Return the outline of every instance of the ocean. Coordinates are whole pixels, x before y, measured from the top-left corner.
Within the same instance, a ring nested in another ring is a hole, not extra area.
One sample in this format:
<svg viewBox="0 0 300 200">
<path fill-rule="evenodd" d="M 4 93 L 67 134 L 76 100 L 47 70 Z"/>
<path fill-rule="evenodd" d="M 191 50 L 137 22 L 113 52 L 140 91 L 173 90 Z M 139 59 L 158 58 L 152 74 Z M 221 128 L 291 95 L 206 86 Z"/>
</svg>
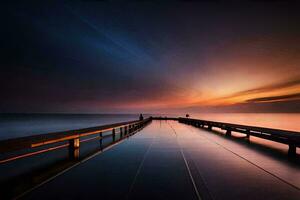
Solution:
<svg viewBox="0 0 300 200">
<path fill-rule="evenodd" d="M 0 114 L 0 140 L 39 134 L 68 130 L 90 127 L 126 121 L 137 120 L 139 116 L 138 114 Z M 220 113 L 216 114 L 208 113 L 199 113 L 197 114 L 190 114 L 190 118 L 196 118 L 200 119 L 224 122 L 248 125 L 273 128 L 296 131 L 300 131 L 300 114 L 272 113 Z M 169 116 L 184 117 L 184 115 L 156 115 L 155 116 Z M 151 115 L 145 115 L 146 117 Z"/>
</svg>

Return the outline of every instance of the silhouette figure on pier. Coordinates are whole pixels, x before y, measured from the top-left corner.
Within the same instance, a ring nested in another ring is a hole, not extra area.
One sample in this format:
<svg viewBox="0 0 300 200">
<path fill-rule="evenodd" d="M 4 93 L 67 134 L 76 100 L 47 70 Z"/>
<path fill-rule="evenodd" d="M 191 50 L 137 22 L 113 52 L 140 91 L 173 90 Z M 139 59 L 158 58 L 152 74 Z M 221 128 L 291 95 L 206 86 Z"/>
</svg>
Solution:
<svg viewBox="0 0 300 200">
<path fill-rule="evenodd" d="M 142 114 L 141 115 L 140 113 L 139 119 L 141 122 L 144 118 Z"/>
</svg>

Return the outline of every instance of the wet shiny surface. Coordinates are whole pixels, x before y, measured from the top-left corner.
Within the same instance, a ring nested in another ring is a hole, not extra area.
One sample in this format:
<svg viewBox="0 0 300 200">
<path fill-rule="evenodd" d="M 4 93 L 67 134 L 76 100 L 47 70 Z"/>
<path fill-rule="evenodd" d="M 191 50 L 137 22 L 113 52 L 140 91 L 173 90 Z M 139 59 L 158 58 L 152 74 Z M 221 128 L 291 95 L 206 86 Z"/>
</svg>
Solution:
<svg viewBox="0 0 300 200">
<path fill-rule="evenodd" d="M 231 139 L 226 138 L 221 135 L 172 121 L 154 121 L 140 132 L 125 141 L 79 165 L 29 193 L 23 199 L 89 199 L 93 198 L 102 199 L 197 199 L 205 199 L 300 199 L 300 168 L 298 160 L 291 162 L 281 158 L 280 154 L 270 149 L 271 153 L 262 153 L 258 143 L 249 144 Z"/>
</svg>

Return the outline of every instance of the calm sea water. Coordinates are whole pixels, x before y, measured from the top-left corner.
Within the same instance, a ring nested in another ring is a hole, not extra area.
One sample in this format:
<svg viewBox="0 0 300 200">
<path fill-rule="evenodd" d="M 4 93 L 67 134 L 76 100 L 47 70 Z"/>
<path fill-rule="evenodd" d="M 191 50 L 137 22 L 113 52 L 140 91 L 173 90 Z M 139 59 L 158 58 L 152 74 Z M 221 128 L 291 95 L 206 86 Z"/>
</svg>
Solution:
<svg viewBox="0 0 300 200">
<path fill-rule="evenodd" d="M 139 116 L 137 115 L 133 115 L 117 114 L 119 115 L 111 114 L 90 114 L 92 115 L 86 114 L 2 114 L 0 117 L 0 140 L 5 139 L 18 137 L 45 133 L 75 129 L 84 128 L 102 125 L 128 121 L 137 120 Z"/>
<path fill-rule="evenodd" d="M 44 133 L 89 127 L 132 120 L 138 119 L 138 115 L 112 114 L 103 114 L 95 115 L 81 114 L 77 115 L 63 114 L 2 114 L 0 117 L 0 140 L 5 139 Z M 228 113 L 224 114 L 203 114 L 191 114 L 191 118 L 197 118 L 202 119 L 241 124 L 274 128 L 289 130 L 300 131 L 300 114 L 268 114 L 270 113 L 262 114 L 232 114 Z"/>
</svg>

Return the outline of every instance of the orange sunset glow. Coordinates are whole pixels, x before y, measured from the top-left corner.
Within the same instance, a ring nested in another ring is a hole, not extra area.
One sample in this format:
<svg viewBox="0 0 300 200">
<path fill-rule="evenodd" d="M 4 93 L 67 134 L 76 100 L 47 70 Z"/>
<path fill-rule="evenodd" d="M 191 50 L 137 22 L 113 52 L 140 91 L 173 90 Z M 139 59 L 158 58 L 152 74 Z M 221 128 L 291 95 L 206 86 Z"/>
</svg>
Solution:
<svg viewBox="0 0 300 200">
<path fill-rule="evenodd" d="M 73 17 L 60 19 L 60 24 L 54 24 L 47 18 L 36 18 L 32 12 L 27 18 L 12 15 L 13 20 L 28 20 L 27 27 L 33 34 L 23 41 L 32 41 L 32 49 L 27 51 L 20 47 L 19 53 L 6 56 L 5 65 L 0 86 L 7 98 L 1 98 L 0 112 L 27 112 L 34 110 L 38 112 L 68 112 L 72 113 L 83 112 L 92 113 L 105 112 L 112 113 L 121 112 L 125 113 L 146 112 L 152 113 L 167 112 L 175 113 L 190 112 L 300 112 L 300 52 L 299 23 L 296 12 L 292 12 L 289 7 L 275 6 L 265 11 L 261 6 L 250 3 L 240 10 L 233 7 L 223 8 L 221 4 L 217 6 L 210 5 L 201 12 L 189 4 L 182 7 L 181 11 L 184 15 L 178 15 L 177 6 L 171 6 L 169 12 L 163 12 L 158 7 L 159 15 L 153 15 L 147 6 L 138 5 L 143 13 L 133 21 L 129 13 L 119 13 L 120 16 L 113 14 L 119 21 L 112 21 L 103 17 L 94 16 L 87 10 L 68 6 L 67 13 Z M 43 40 L 36 42 L 35 35 L 40 35 L 40 31 L 45 32 Z M 55 48 L 51 49 L 47 41 L 56 41 Z M 23 43 L 14 37 L 14 47 Z M 4 44 L 9 50 L 11 45 L 8 41 Z M 286 11 L 289 15 L 275 15 Z M 69 24 L 74 28 L 68 28 L 61 24 Z M 153 17 L 158 19 L 153 24 Z M 137 20 L 143 16 L 143 21 Z"/>
<path fill-rule="evenodd" d="M 123 200 L 300 200 L 300 0 L 124 0 L 28 1 L 5 1 L 0 4 L 1 35 L 0 64 L 0 200 L 20 199 L 25 200 Z"/>
</svg>

